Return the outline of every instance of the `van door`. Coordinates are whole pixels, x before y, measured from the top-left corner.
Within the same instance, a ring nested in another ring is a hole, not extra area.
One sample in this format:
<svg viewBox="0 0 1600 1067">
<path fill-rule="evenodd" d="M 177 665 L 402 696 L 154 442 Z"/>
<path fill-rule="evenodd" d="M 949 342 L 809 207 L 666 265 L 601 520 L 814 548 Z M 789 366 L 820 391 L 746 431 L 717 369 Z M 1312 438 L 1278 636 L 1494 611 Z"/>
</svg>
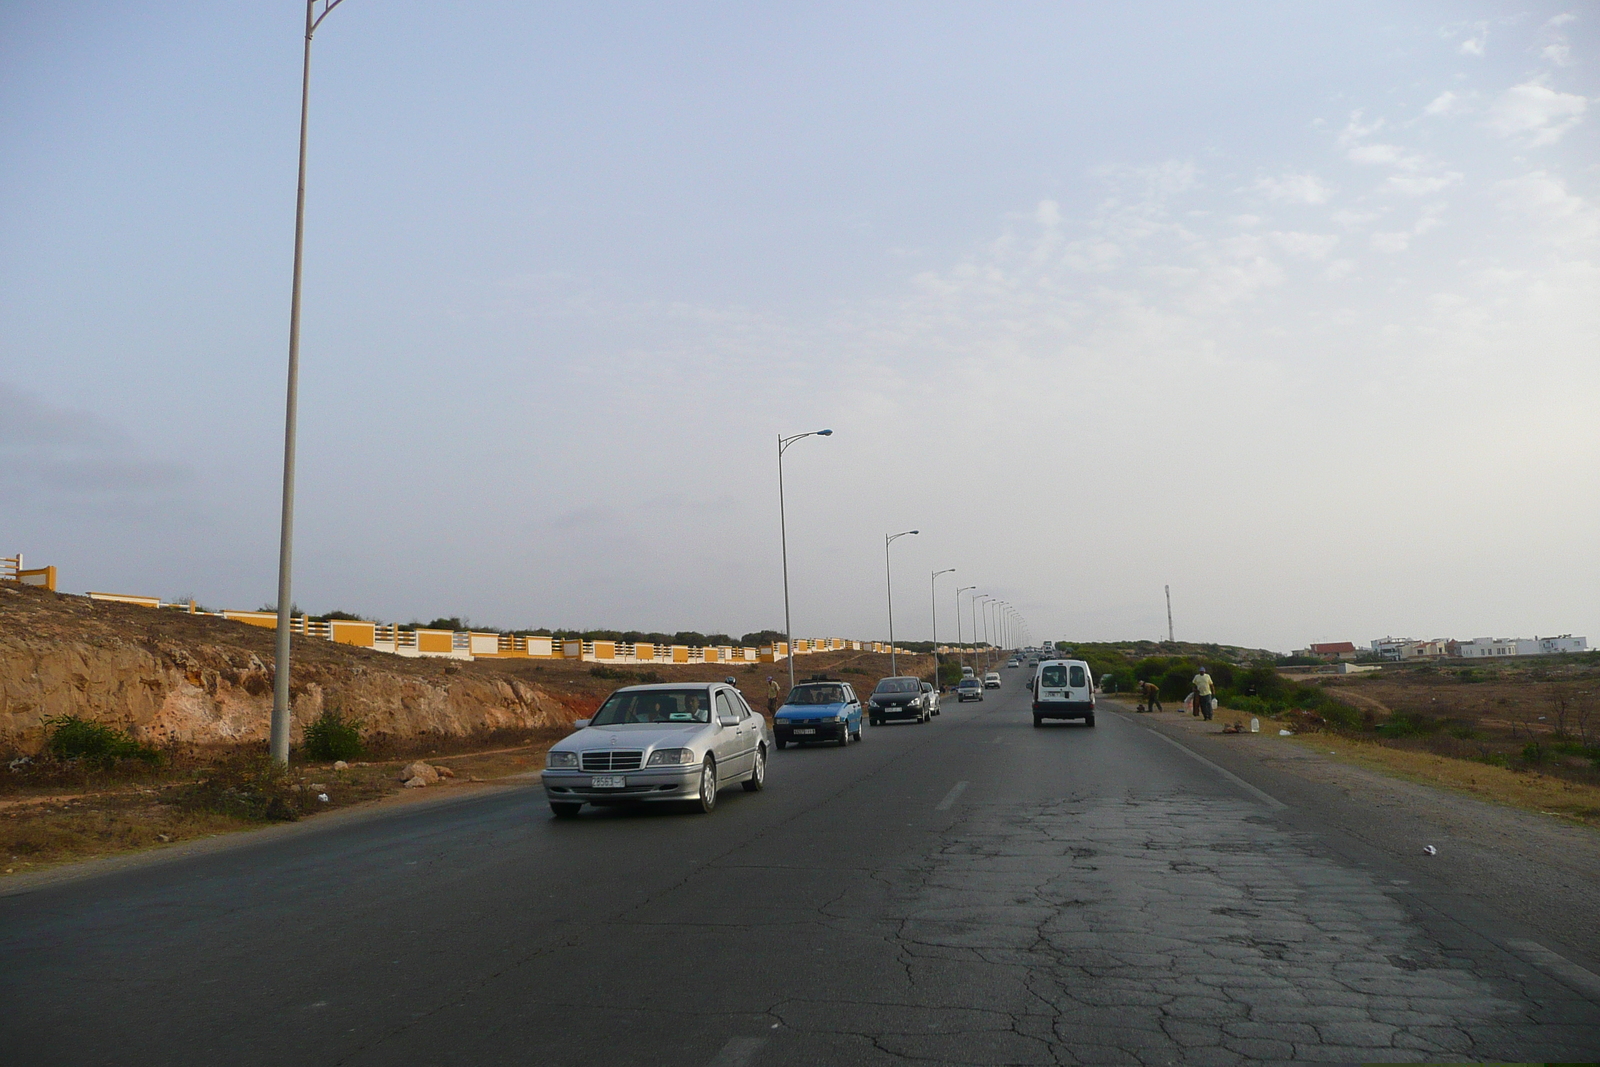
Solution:
<svg viewBox="0 0 1600 1067">
<path fill-rule="evenodd" d="M 1046 663 L 1039 668 L 1036 700 L 1041 703 L 1063 702 L 1072 699 L 1070 686 L 1068 665 L 1061 663 Z"/>
<path fill-rule="evenodd" d="M 1093 703 L 1093 695 L 1092 682 L 1086 665 L 1077 663 L 1068 665 L 1067 674 L 1067 680 L 1070 693 L 1066 699 L 1076 702 L 1087 703 Z"/>
</svg>

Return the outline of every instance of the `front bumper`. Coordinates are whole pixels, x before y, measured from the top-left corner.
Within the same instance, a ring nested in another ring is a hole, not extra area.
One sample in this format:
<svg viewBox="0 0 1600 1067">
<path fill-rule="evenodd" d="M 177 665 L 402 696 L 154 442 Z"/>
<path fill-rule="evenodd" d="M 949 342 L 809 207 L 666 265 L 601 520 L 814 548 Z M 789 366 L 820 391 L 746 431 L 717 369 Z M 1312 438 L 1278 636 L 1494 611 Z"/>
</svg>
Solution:
<svg viewBox="0 0 1600 1067">
<path fill-rule="evenodd" d="M 547 769 L 542 773 L 542 781 L 548 800 L 555 802 L 608 804 L 694 799 L 698 795 L 701 767 L 697 765 L 673 767 L 660 767 L 613 773 L 609 777 L 622 777 L 626 784 L 621 788 L 595 788 L 591 781 L 596 777 L 607 777 L 577 770 Z"/>
<path fill-rule="evenodd" d="M 983 695 L 981 691 L 971 691 L 969 692 L 958 692 L 957 696 L 958 702 L 964 702 L 968 700 L 983 700 Z"/>
<path fill-rule="evenodd" d="M 837 741 L 851 730 L 848 719 L 841 722 L 829 720 L 778 720 L 774 722 L 773 729 L 776 740 L 788 743 L 800 743 L 822 741 Z"/>
<path fill-rule="evenodd" d="M 894 719 L 916 719 L 921 717 L 923 713 L 921 708 L 916 705 L 888 705 L 869 709 L 870 715 L 881 720 Z"/>
</svg>

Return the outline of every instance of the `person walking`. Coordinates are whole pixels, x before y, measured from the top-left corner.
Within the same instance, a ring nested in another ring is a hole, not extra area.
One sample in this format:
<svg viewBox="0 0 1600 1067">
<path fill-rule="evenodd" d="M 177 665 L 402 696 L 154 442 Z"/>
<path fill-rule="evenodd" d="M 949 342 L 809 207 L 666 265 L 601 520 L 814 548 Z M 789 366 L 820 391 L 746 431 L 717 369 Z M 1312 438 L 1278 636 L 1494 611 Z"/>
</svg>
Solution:
<svg viewBox="0 0 1600 1067">
<path fill-rule="evenodd" d="M 1139 683 L 1139 692 L 1143 702 L 1143 711 L 1152 712 L 1159 710 L 1164 710 L 1160 698 L 1160 687 L 1151 681 L 1145 680 Z"/>
<path fill-rule="evenodd" d="M 767 680 L 768 684 L 767 689 L 767 703 L 769 716 L 775 714 L 778 706 L 778 700 L 780 693 L 779 687 L 773 676 L 769 676 Z"/>
<path fill-rule="evenodd" d="M 1195 715 L 1202 715 L 1207 722 L 1212 719 L 1214 696 L 1213 684 L 1207 668 L 1202 666 L 1192 680 Z"/>
</svg>

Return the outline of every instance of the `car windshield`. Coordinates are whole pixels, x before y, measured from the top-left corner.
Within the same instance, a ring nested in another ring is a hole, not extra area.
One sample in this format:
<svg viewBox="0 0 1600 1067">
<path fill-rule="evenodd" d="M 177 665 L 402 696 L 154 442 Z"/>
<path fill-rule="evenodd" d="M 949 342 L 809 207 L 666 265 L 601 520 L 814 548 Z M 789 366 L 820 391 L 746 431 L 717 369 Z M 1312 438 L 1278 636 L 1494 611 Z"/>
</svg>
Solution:
<svg viewBox="0 0 1600 1067">
<path fill-rule="evenodd" d="M 958 688 L 977 688 L 980 684 L 977 679 L 969 678 L 965 678 L 959 684 Z"/>
<path fill-rule="evenodd" d="M 822 705 L 844 703 L 845 699 L 842 687 L 837 685 L 801 685 L 791 691 L 787 703 L 795 705 Z"/>
<path fill-rule="evenodd" d="M 920 684 L 917 679 L 908 677 L 896 677 L 882 679 L 877 686 L 875 692 L 881 694 L 892 694 L 915 693 L 920 692 Z"/>
<path fill-rule="evenodd" d="M 591 719 L 591 726 L 604 726 L 634 723 L 706 723 L 710 722 L 709 695 L 705 689 L 681 690 L 624 690 L 612 694 Z"/>
</svg>

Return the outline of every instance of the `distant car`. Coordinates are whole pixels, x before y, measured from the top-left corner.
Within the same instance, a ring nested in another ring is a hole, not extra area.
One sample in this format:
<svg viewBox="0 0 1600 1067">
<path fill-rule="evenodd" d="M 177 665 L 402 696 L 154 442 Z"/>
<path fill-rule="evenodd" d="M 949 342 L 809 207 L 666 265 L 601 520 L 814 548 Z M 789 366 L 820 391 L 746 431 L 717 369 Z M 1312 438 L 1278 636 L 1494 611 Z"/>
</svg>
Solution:
<svg viewBox="0 0 1600 1067">
<path fill-rule="evenodd" d="M 1095 726 L 1095 710 L 1094 681 L 1087 663 L 1080 660 L 1047 660 L 1040 667 L 1034 678 L 1032 706 L 1034 726 L 1040 726 L 1046 718 L 1068 719 L 1081 719 L 1090 727 Z"/>
<path fill-rule="evenodd" d="M 762 715 L 754 714 L 732 683 L 675 683 L 626 687 L 613 692 L 590 720 L 580 720 L 574 733 L 551 747 L 541 779 L 553 814 L 564 819 L 578 814 L 583 804 L 608 805 L 688 800 L 700 812 L 710 813 L 716 805 L 718 790 L 737 782 L 752 793 L 764 787 L 768 752 L 774 738 Z"/>
<path fill-rule="evenodd" d="M 984 690 L 982 682 L 972 677 L 962 678 L 956 688 L 958 703 L 971 700 L 984 701 Z"/>
<path fill-rule="evenodd" d="M 941 714 L 941 696 L 938 688 L 927 682 L 922 682 L 922 688 L 930 715 L 935 716 Z"/>
<path fill-rule="evenodd" d="M 975 678 L 975 673 L 973 667 L 961 666 L 962 678 Z"/>
<path fill-rule="evenodd" d="M 773 727 L 777 748 L 781 750 L 789 743 L 828 742 L 844 746 L 852 739 L 859 741 L 862 737 L 861 704 L 851 685 L 844 682 L 811 682 L 800 684 L 791 689 L 784 705 L 776 711 Z"/>
<path fill-rule="evenodd" d="M 1021 661 L 1015 658 L 1013 658 L 1007 661 L 1006 666 L 1008 669 L 1013 668 L 1017 668 L 1021 666 Z"/>
<path fill-rule="evenodd" d="M 923 685 L 918 678 L 906 676 L 882 678 L 869 699 L 867 711 L 870 723 L 875 726 L 882 725 L 890 719 L 911 719 L 919 723 L 927 722 L 931 718 Z"/>
<path fill-rule="evenodd" d="M 983 684 L 985 688 L 999 688 L 1002 684 L 1002 680 L 999 672 L 990 671 L 985 674 L 983 680 Z"/>
</svg>

